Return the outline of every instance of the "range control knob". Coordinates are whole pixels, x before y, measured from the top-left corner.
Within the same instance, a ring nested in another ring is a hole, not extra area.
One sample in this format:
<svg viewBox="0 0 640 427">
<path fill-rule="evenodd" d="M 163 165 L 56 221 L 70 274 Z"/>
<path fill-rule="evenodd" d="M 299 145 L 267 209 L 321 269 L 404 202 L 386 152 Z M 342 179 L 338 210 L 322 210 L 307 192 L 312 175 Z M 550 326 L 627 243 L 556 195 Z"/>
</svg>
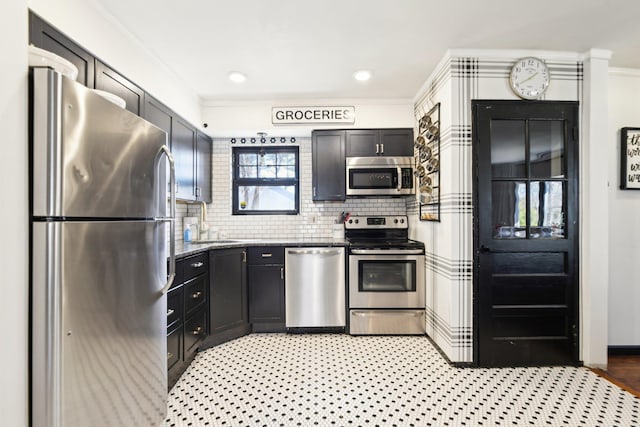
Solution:
<svg viewBox="0 0 640 427">
<path fill-rule="evenodd" d="M 401 219 L 400 222 L 402 224 L 406 221 L 403 219 Z"/>
<path fill-rule="evenodd" d="M 356 218 L 355 223 L 358 224 L 359 222 L 358 218 L 357 220 Z"/>
<path fill-rule="evenodd" d="M 352 218 L 351 220 L 350 218 L 348 221 L 349 224 L 352 224 L 353 222 Z"/>
<path fill-rule="evenodd" d="M 396 217 L 394 220 L 395 225 L 396 224 L 398 223 L 398 219 Z"/>
</svg>

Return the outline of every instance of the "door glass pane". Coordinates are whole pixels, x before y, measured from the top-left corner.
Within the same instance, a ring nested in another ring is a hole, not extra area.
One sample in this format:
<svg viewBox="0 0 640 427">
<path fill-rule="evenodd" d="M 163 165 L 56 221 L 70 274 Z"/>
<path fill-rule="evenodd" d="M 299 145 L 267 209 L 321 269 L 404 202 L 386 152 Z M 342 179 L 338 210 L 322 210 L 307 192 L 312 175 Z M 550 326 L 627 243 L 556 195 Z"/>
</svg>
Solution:
<svg viewBox="0 0 640 427">
<path fill-rule="evenodd" d="M 373 292 L 399 292 L 416 291 L 416 286 L 415 273 L 416 265 L 415 261 L 406 261 L 379 260 L 375 261 L 360 261 L 359 264 L 360 291 Z"/>
<path fill-rule="evenodd" d="M 507 177 L 522 178 L 526 176 L 525 163 L 525 122 L 522 120 L 492 120 L 490 129 L 491 145 L 491 155 L 492 177 Z"/>
<path fill-rule="evenodd" d="M 530 217 L 531 221 L 530 234 L 530 238 L 535 239 L 552 239 L 565 237 L 564 222 L 565 213 L 564 204 L 565 196 L 564 183 L 555 181 L 533 181 L 530 187 Z"/>
<path fill-rule="evenodd" d="M 529 123 L 530 141 L 530 156 L 531 178 L 565 177 L 565 163 L 564 159 L 565 155 L 564 142 L 564 122 L 558 120 L 552 121 L 532 120 Z"/>
<path fill-rule="evenodd" d="M 238 191 L 238 210 L 243 211 L 273 211 L 277 210 L 286 211 L 295 211 L 295 186 L 290 186 L 239 186 Z"/>
<path fill-rule="evenodd" d="M 526 238 L 526 183 L 513 181 L 498 181 L 492 183 L 492 221 L 495 239 L 522 239 Z"/>
</svg>

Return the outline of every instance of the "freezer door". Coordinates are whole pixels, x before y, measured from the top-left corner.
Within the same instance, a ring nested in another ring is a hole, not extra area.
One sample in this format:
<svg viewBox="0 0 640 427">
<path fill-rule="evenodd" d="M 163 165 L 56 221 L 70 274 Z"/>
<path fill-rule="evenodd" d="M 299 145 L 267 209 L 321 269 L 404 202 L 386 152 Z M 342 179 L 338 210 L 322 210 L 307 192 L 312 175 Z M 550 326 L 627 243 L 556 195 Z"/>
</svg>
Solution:
<svg viewBox="0 0 640 427">
<path fill-rule="evenodd" d="M 33 165 L 33 213 L 35 217 L 116 218 L 153 218 L 166 216 L 166 185 L 164 175 L 160 173 L 160 147 L 167 143 L 167 134 L 150 123 L 102 98 L 89 89 L 51 70 L 44 68 L 33 68 L 33 125 L 32 145 Z M 162 162 L 162 172 L 166 167 Z"/>
<path fill-rule="evenodd" d="M 33 224 L 32 328 L 32 418 L 34 427 L 117 426 L 158 426 L 166 416 L 167 381 L 166 354 L 166 296 L 160 292 L 166 280 L 166 235 L 164 223 L 148 221 L 117 222 L 41 222 Z"/>
</svg>

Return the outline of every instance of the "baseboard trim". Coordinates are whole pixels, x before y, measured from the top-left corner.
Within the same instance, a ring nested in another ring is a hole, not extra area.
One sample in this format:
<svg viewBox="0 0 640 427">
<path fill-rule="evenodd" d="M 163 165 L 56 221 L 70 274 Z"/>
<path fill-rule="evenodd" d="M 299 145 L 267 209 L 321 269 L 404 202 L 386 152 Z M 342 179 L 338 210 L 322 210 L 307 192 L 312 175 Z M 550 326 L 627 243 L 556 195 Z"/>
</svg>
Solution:
<svg viewBox="0 0 640 427">
<path fill-rule="evenodd" d="M 640 345 L 633 345 L 631 346 L 608 346 L 608 355 L 640 355 Z"/>
</svg>

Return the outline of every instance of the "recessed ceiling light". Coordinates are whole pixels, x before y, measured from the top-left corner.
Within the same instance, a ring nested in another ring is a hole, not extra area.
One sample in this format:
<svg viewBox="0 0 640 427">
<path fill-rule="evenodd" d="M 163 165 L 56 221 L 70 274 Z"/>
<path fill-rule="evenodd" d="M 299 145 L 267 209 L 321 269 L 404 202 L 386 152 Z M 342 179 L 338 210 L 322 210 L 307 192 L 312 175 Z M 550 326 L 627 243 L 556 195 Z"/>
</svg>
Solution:
<svg viewBox="0 0 640 427">
<path fill-rule="evenodd" d="M 370 79 L 372 75 L 370 71 L 366 70 L 358 70 L 360 71 L 356 71 L 353 75 L 354 79 L 358 80 L 359 81 L 366 81 Z"/>
<path fill-rule="evenodd" d="M 239 83 L 246 81 L 246 75 L 240 72 L 235 71 L 228 73 L 228 77 L 232 82 Z"/>
</svg>

